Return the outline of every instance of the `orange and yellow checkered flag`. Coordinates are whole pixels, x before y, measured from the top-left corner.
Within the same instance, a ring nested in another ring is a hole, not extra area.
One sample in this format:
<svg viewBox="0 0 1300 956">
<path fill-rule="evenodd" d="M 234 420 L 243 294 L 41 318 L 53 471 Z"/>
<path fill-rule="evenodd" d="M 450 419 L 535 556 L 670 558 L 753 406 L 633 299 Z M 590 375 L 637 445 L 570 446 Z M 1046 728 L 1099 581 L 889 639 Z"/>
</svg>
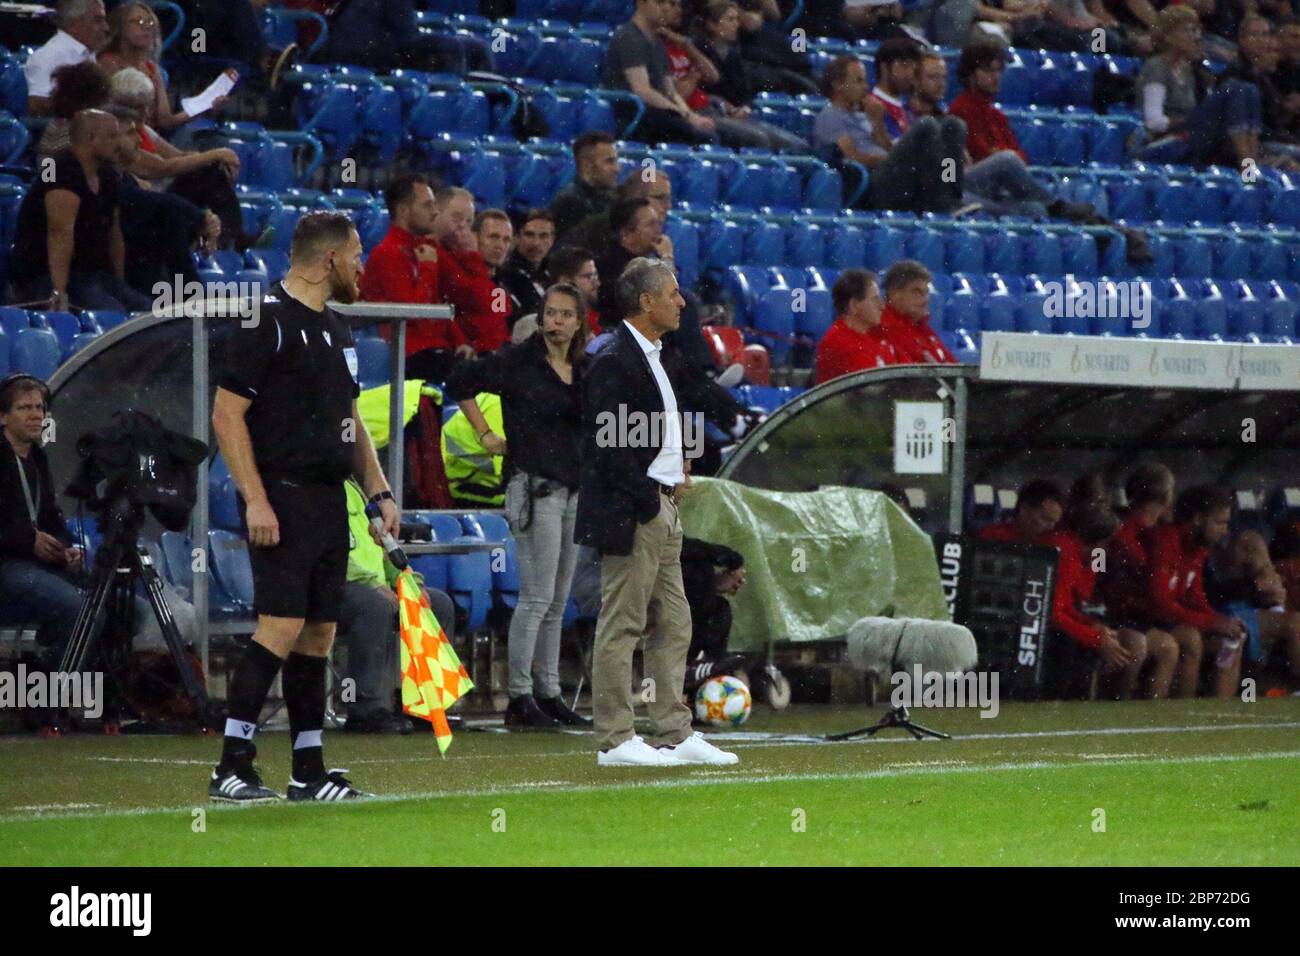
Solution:
<svg viewBox="0 0 1300 956">
<path fill-rule="evenodd" d="M 397 577 L 397 591 L 399 602 L 403 709 L 408 714 L 427 720 L 432 724 L 439 749 L 443 757 L 453 740 L 445 711 L 473 688 L 473 684 L 432 611 L 412 573 L 404 569 Z"/>
</svg>

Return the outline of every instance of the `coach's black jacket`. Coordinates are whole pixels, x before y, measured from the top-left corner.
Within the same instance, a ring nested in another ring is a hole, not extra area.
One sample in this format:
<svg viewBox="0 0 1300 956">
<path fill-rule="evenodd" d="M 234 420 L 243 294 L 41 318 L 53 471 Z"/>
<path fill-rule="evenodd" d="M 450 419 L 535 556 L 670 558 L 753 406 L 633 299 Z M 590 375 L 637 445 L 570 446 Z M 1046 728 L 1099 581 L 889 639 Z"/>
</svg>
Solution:
<svg viewBox="0 0 1300 956">
<path fill-rule="evenodd" d="M 36 529 L 30 520 L 19 476 L 16 455 L 4 434 L 0 430 L 0 560 L 22 558 L 35 560 L 34 549 Z M 37 471 L 40 501 L 36 527 L 58 539 L 66 545 L 70 540 L 62 512 L 58 505 L 47 457 L 38 444 L 30 448 L 28 461 L 34 464 Z M 32 492 L 34 497 L 37 490 L 34 486 Z"/>
<path fill-rule="evenodd" d="M 609 413 L 619 420 L 622 405 L 624 418 L 632 413 L 659 414 L 665 409 L 649 362 L 626 323 L 619 322 L 612 339 L 593 356 L 583 380 L 583 439 L 580 484 L 574 535 L 576 543 L 594 546 L 601 554 L 630 555 L 636 526 L 649 522 L 660 512 L 660 486 L 645 473 L 661 449 L 661 443 L 647 443 L 642 447 L 599 447 L 597 440 L 601 412 Z M 678 364 L 670 359 L 670 350 L 663 350 L 664 367 L 679 402 L 679 414 L 685 410 L 680 399 Z"/>
</svg>

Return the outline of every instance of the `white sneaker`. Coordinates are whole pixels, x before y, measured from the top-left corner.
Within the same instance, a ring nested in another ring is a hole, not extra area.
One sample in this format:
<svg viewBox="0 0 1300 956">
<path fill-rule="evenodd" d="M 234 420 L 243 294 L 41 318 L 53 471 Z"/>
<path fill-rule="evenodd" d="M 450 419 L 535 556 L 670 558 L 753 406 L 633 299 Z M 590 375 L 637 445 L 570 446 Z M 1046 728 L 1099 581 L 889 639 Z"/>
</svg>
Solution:
<svg viewBox="0 0 1300 956">
<path fill-rule="evenodd" d="M 669 756 L 680 763 L 693 764 L 730 765 L 739 763 L 737 754 L 724 751 L 707 741 L 701 733 L 695 732 L 674 747 L 659 747 L 659 752 Z"/>
<path fill-rule="evenodd" d="M 597 757 L 598 766 L 673 766 L 680 765 L 684 762 L 660 750 L 650 746 L 639 736 L 633 736 L 619 745 L 608 750 L 598 752 Z"/>
</svg>

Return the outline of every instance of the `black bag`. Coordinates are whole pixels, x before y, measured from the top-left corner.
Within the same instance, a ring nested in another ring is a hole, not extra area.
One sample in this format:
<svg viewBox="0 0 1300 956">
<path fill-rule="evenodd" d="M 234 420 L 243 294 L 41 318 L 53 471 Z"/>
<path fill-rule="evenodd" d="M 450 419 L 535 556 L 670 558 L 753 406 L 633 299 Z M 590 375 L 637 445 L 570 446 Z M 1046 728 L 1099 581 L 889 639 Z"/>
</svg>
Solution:
<svg viewBox="0 0 1300 956">
<path fill-rule="evenodd" d="M 472 71 L 466 75 L 466 80 L 488 82 L 507 87 L 518 97 L 518 107 L 511 120 L 511 130 L 515 138 L 522 142 L 534 137 L 543 138 L 550 136 L 550 127 L 544 115 L 531 104 L 528 93 L 525 89 L 504 76 L 490 72 Z M 486 90 L 486 94 L 493 109 L 504 108 L 510 99 L 505 93 Z"/>
</svg>

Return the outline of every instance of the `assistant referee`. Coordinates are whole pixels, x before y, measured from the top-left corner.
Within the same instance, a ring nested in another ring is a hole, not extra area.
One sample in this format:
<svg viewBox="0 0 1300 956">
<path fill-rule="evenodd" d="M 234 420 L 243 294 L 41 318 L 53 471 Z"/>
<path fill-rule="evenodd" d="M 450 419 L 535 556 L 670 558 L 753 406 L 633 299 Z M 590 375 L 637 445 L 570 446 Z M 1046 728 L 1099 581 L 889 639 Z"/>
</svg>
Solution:
<svg viewBox="0 0 1300 956">
<path fill-rule="evenodd" d="M 344 480 L 351 474 L 382 511 L 384 530 L 397 535 L 400 517 L 370 438 L 357 409 L 357 356 L 348 324 L 325 304 L 332 299 L 348 304 L 357 298 L 362 246 L 350 219 L 339 212 L 312 212 L 300 218 L 293 235 L 288 273 L 260 303 L 260 312 L 231 331 L 218 377 L 213 417 L 214 432 L 238 490 L 239 510 L 248 534 L 255 591 L 256 630 L 231 679 L 221 762 L 212 773 L 208 796 L 213 800 L 241 802 L 279 799 L 254 770 L 254 732 L 267 694 L 280 668 L 293 750 L 288 799 L 332 801 L 364 796 L 337 770 L 325 771 L 322 747 L 327 656 L 333 642 L 350 546 Z"/>
</svg>

